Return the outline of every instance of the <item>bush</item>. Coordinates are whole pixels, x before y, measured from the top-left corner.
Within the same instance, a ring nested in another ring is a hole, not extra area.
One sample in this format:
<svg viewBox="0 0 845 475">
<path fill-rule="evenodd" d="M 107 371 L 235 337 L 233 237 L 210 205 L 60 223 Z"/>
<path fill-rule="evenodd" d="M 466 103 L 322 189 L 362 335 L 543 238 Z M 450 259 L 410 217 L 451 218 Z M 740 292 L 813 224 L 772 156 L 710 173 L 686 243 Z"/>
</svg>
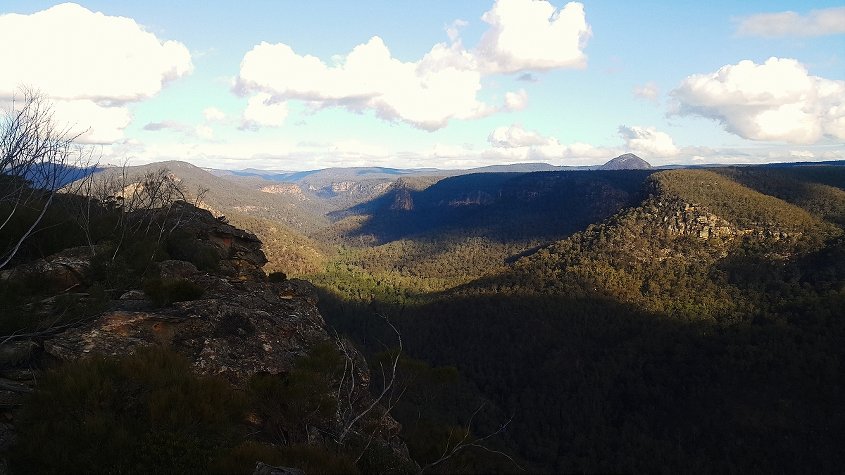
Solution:
<svg viewBox="0 0 845 475">
<path fill-rule="evenodd" d="M 93 358 L 68 364 L 45 375 L 38 388 L 25 403 L 18 422 L 19 439 L 11 454 L 11 469 L 18 472 L 67 472 L 74 473 L 107 472 L 205 472 L 212 456 L 235 442 L 240 437 L 245 409 L 244 398 L 220 378 L 200 378 L 192 373 L 189 362 L 177 354 L 159 349 L 143 349 L 130 356 L 120 359 Z"/>
<path fill-rule="evenodd" d="M 157 278 L 145 280 L 143 288 L 144 292 L 157 306 L 165 306 L 174 302 L 196 300 L 204 294 L 204 289 L 200 286 L 188 280 L 180 278 L 176 279 L 166 279 Z"/>
<path fill-rule="evenodd" d="M 331 343 L 315 346 L 304 358 L 298 360 L 296 365 L 289 373 L 280 375 L 256 374 L 249 382 L 248 391 L 252 405 L 263 421 L 262 431 L 265 437 L 277 443 L 289 444 L 306 442 L 308 435 L 306 431 L 307 426 L 316 426 L 327 423 L 335 415 L 337 404 L 332 388 L 334 376 L 342 364 L 342 360 L 336 348 Z"/>
<path fill-rule="evenodd" d="M 212 244 L 200 240 L 186 231 L 180 230 L 169 235 L 167 239 L 166 248 L 168 253 L 173 259 L 184 260 L 192 263 L 200 270 L 207 272 L 214 272 L 219 270 L 221 258 L 220 251 Z"/>
</svg>

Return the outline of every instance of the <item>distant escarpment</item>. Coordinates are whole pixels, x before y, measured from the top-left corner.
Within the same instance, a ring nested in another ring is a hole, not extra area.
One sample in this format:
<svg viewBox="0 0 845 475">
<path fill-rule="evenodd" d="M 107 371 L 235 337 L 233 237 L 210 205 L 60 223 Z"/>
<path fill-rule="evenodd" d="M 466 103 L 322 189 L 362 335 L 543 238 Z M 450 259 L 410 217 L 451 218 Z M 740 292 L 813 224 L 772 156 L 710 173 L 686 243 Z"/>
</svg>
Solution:
<svg viewBox="0 0 845 475">
<path fill-rule="evenodd" d="M 72 471 L 251 471 L 257 462 L 316 471 L 360 471 L 417 470 L 398 434 L 401 427 L 368 391 L 370 376 L 364 356 L 328 328 L 316 306 L 316 292 L 310 283 L 275 273 L 268 277 L 261 268 L 267 262 L 258 238 L 182 201 L 150 219 L 164 234 L 153 233 L 126 246 L 132 253 L 123 253 L 112 241 L 77 247 L 2 272 L 0 282 L 5 296 L 13 287 L 30 296 L 2 318 L 38 322 L 30 330 L 9 333 L 0 344 L 0 402 L 5 418 L 0 425 L 0 443 L 14 471 L 54 471 L 60 467 Z M 159 248 L 157 252 L 144 255 L 142 250 Z"/>
</svg>

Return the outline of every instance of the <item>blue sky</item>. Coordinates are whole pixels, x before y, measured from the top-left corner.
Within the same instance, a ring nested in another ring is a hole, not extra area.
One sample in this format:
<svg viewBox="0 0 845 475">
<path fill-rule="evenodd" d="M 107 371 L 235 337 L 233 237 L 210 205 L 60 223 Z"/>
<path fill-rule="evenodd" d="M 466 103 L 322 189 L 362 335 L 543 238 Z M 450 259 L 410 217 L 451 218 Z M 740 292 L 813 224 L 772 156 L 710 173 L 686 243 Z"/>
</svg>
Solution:
<svg viewBox="0 0 845 475">
<path fill-rule="evenodd" d="M 69 4 L 31 0 L 3 0 L 0 7 L 0 73 L 0 101 L 26 84 L 53 98 L 56 118 L 88 132 L 81 138 L 99 148 L 104 161 L 137 163 L 177 159 L 208 167 L 296 170 L 334 166 L 461 167 L 540 161 L 561 165 L 599 164 L 623 152 L 634 152 L 652 163 L 734 163 L 845 159 L 845 5 L 841 2 L 656 2 L 588 1 L 572 3 L 523 0 L 327 2 L 259 1 L 85 1 Z"/>
</svg>

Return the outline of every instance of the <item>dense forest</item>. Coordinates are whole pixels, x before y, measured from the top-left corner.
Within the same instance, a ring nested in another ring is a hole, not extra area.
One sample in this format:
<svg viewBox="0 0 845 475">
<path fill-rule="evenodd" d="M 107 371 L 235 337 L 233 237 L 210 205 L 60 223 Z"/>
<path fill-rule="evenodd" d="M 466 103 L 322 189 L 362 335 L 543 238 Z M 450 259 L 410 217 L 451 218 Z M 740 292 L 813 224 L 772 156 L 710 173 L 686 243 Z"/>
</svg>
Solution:
<svg viewBox="0 0 845 475">
<path fill-rule="evenodd" d="M 325 291 L 320 307 L 333 324 L 353 335 L 365 346 L 376 348 L 387 336 L 372 321 L 373 312 L 394 315 L 412 355 L 435 365 L 454 365 L 463 380 L 495 409 L 483 424 L 514 417 L 500 443 L 535 470 L 575 472 L 688 471 L 836 471 L 843 461 L 838 441 L 845 440 L 845 415 L 841 411 L 845 325 L 845 249 L 841 219 L 845 173 L 838 167 L 802 168 L 736 168 L 650 172 L 616 172 L 618 176 L 588 172 L 554 172 L 565 176 L 530 175 L 519 177 L 524 183 L 565 182 L 567 196 L 533 213 L 505 208 L 492 200 L 477 205 L 488 222 L 530 230 L 535 240 L 496 240 L 505 231 L 479 232 L 479 218 L 466 211 L 451 224 L 447 217 L 443 234 L 428 231 L 437 220 L 427 218 L 427 201 L 414 195 L 414 210 L 384 209 L 391 197 L 360 207 L 374 217 L 360 228 L 390 242 L 341 252 L 315 280 Z M 576 199 L 570 208 L 560 205 L 594 188 L 626 191 L 616 210 L 590 223 L 578 214 L 596 215 Z M 501 176 L 487 195 L 507 194 L 508 177 Z M 466 186 L 463 192 L 477 196 L 478 187 Z M 518 249 L 497 244 L 502 241 L 519 244 Z M 436 185 L 422 192 L 436 193 Z"/>
</svg>

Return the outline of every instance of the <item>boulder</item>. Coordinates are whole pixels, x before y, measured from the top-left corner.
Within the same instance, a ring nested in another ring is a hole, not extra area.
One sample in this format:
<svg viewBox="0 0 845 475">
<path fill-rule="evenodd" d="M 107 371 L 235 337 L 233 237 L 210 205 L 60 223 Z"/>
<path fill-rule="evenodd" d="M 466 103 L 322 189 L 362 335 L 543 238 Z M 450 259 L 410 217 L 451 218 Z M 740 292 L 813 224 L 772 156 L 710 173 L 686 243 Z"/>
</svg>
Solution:
<svg viewBox="0 0 845 475">
<path fill-rule="evenodd" d="M 101 249 L 100 247 L 81 246 L 67 249 L 43 259 L 37 259 L 31 262 L 9 269 L 0 271 L 0 281 L 10 281 L 29 282 L 37 286 L 46 293 L 56 293 L 85 287 L 89 281 L 94 253 Z"/>
</svg>

